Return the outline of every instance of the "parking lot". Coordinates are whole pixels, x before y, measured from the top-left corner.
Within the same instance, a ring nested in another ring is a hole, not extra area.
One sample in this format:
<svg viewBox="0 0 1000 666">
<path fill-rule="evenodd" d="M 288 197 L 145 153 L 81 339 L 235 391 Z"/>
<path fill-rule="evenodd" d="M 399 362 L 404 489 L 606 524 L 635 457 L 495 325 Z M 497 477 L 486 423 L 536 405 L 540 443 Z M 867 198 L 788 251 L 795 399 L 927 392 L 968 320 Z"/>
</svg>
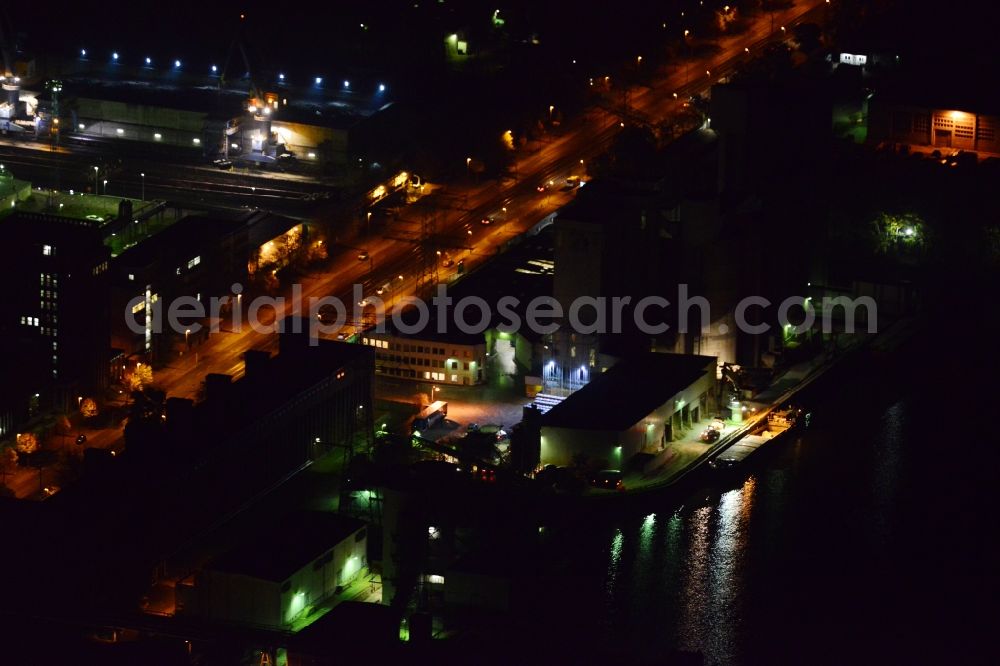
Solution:
<svg viewBox="0 0 1000 666">
<path fill-rule="evenodd" d="M 448 411 L 446 420 L 429 429 L 421 431 L 422 436 L 436 440 L 464 433 L 469 424 L 488 425 L 498 425 L 509 431 L 510 427 L 521 420 L 522 407 L 531 401 L 515 389 L 490 386 L 452 386 L 379 377 L 376 380 L 376 396 L 379 401 L 377 416 L 389 432 L 403 432 L 409 425 L 407 421 L 422 408 L 434 400 L 441 400 L 448 403 Z"/>
</svg>

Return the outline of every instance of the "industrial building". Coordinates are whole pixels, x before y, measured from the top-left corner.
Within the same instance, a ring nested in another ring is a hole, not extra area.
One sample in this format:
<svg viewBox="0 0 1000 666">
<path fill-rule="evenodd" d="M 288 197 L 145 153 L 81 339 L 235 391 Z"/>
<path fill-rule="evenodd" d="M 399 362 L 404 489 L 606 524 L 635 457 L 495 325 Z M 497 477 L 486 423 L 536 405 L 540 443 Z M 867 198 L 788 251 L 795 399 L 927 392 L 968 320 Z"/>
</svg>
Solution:
<svg viewBox="0 0 1000 666">
<path fill-rule="evenodd" d="M 347 158 L 349 129 L 374 112 L 317 96 L 289 98 L 289 91 L 266 92 L 195 86 L 183 87 L 171 82 L 72 78 L 60 82 L 59 93 L 48 90 L 38 97 L 38 132 L 50 132 L 57 117 L 63 133 L 88 138 L 142 142 L 189 149 L 196 154 L 264 165 L 278 163 L 285 157 L 295 157 L 306 163 L 343 163 Z M 58 93 L 58 111 L 55 97 Z"/>
<path fill-rule="evenodd" d="M 716 402 L 716 357 L 648 352 L 622 360 L 603 373 L 596 375 L 584 386 L 553 406 L 540 418 L 540 464 L 568 465 L 582 461 L 590 466 L 621 470 L 634 455 L 644 451 L 657 452 L 712 410 Z"/>
<path fill-rule="evenodd" d="M 0 233 L 11 250 L 0 269 L 7 296 L 5 309 L 0 318 L 0 335 L 7 350 L 17 354 L 21 367 L 17 383 L 24 395 L 16 396 L 16 403 L 23 404 L 37 393 L 44 404 L 65 408 L 76 403 L 81 392 L 104 389 L 108 383 L 108 361 L 110 350 L 108 301 L 110 252 L 103 242 L 101 231 L 96 225 L 52 215 L 15 212 L 0 221 Z"/>
<path fill-rule="evenodd" d="M 192 297 L 207 305 L 212 296 L 238 297 L 230 291 L 234 283 L 245 284 L 260 273 L 280 270 L 293 261 L 310 242 L 308 229 L 304 223 L 263 211 L 253 211 L 234 214 L 220 212 L 187 216 L 128 249 L 112 260 L 113 345 L 129 354 L 147 354 L 153 357 L 168 353 L 179 340 L 185 343 L 183 332 L 169 330 L 164 326 L 159 330 L 151 313 L 180 297 Z M 159 311 L 159 323 L 164 324 L 165 311 Z"/>
<path fill-rule="evenodd" d="M 270 533 L 256 536 L 211 562 L 201 571 L 177 587 L 178 613 L 209 620 L 286 630 L 321 602 L 327 604 L 367 570 L 367 531 L 365 523 L 357 519 L 333 513 L 311 511 L 286 516 Z"/>
<path fill-rule="evenodd" d="M 435 324 L 431 321 L 420 333 L 406 334 L 387 321 L 382 332 L 372 328 L 361 335 L 361 343 L 375 348 L 375 374 L 400 378 L 459 385 L 474 385 L 485 381 L 486 340 L 483 334 L 467 334 L 457 330 L 439 333 Z"/>
</svg>

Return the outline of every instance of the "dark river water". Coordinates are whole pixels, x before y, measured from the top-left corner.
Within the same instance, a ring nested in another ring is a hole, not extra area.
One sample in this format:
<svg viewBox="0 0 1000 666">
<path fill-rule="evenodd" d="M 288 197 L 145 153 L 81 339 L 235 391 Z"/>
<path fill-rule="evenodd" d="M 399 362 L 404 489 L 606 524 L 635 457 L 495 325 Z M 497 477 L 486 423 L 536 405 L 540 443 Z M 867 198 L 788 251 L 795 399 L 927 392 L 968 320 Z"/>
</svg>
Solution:
<svg viewBox="0 0 1000 666">
<path fill-rule="evenodd" d="M 997 391 L 977 360 L 946 357 L 930 340 L 916 340 L 887 359 L 858 358 L 803 397 L 813 414 L 811 427 L 798 437 L 779 443 L 744 474 L 723 484 L 710 481 L 682 504 L 650 505 L 648 513 L 598 522 L 589 530 L 573 530 L 578 553 L 600 553 L 579 562 L 587 581 L 602 580 L 600 622 L 592 629 L 630 660 L 658 661 L 677 651 L 700 653 L 706 664 L 810 663 L 979 663 L 995 650 L 997 540 L 998 437 L 990 428 Z"/>
</svg>

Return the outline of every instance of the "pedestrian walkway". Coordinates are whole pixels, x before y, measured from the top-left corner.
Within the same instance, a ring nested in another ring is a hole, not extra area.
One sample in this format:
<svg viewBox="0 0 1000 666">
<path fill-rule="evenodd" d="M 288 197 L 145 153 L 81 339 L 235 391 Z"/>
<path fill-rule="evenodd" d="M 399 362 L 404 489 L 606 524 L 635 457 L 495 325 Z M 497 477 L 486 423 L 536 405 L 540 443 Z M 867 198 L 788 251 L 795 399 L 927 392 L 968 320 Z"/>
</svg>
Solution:
<svg viewBox="0 0 1000 666">
<path fill-rule="evenodd" d="M 380 604 L 382 600 L 382 582 L 379 574 L 365 567 L 351 583 L 308 606 L 297 616 L 291 622 L 289 628 L 296 633 L 317 621 L 342 602 L 351 601 Z"/>
<path fill-rule="evenodd" d="M 625 470 L 623 481 L 626 491 L 665 484 L 673 480 L 693 463 L 721 441 L 739 429 L 741 424 L 727 422 L 719 439 L 712 443 L 702 442 L 700 436 L 713 422 L 714 418 L 706 418 L 692 424 L 681 437 L 667 445 L 663 451 L 648 451 L 656 457 L 647 460 L 646 464 L 639 468 Z"/>
</svg>

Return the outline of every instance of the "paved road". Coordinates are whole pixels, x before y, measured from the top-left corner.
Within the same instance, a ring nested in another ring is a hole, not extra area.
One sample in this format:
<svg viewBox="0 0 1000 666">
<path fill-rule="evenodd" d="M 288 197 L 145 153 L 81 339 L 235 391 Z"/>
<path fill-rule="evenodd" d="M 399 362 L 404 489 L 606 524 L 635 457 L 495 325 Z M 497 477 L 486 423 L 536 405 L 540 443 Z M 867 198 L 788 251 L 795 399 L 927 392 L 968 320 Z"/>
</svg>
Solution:
<svg viewBox="0 0 1000 666">
<path fill-rule="evenodd" d="M 563 127 L 562 133 L 518 158 L 515 172 L 521 175 L 515 183 L 491 182 L 452 186 L 437 194 L 440 207 L 412 206 L 404 209 L 404 219 L 390 219 L 383 228 L 374 230 L 371 237 L 361 239 L 333 260 L 326 271 L 302 280 L 302 298 L 334 295 L 351 304 L 351 284 L 363 284 L 365 296 L 372 296 L 376 287 L 388 283 L 393 286 L 385 295 L 392 304 L 404 294 L 412 294 L 427 277 L 418 265 L 421 261 L 416 239 L 429 218 L 433 222 L 435 240 L 456 258 L 464 258 L 468 269 L 492 256 L 503 241 L 533 226 L 538 220 L 565 204 L 574 193 L 559 190 L 558 183 L 579 169 L 581 163 L 604 151 L 620 128 L 619 118 L 607 111 L 595 107 Z M 684 98 L 704 90 L 758 52 L 770 38 L 770 18 L 760 18 L 743 34 L 718 40 L 718 51 L 667 70 L 654 86 L 634 89 L 631 99 L 634 111 L 658 122 L 681 112 Z M 243 327 L 240 332 L 221 331 L 209 337 L 202 345 L 157 371 L 156 383 L 171 396 L 195 398 L 206 373 L 243 374 L 242 354 L 248 349 L 276 350 L 277 340 L 273 333 Z M 806 14 L 824 6 L 822 0 L 812 0 L 776 13 L 774 25 L 791 27 Z M 506 220 L 487 226 L 478 223 L 483 217 L 495 213 L 506 206 Z M 700 81 L 685 82 L 691 68 L 713 72 Z M 362 246 L 369 254 L 369 261 L 358 261 L 356 249 Z M 536 187 L 553 179 L 557 186 L 540 193 Z M 435 276 L 441 280 L 448 279 L 450 269 L 440 269 Z M 292 304 L 286 302 L 279 316 L 290 313 Z"/>
</svg>

